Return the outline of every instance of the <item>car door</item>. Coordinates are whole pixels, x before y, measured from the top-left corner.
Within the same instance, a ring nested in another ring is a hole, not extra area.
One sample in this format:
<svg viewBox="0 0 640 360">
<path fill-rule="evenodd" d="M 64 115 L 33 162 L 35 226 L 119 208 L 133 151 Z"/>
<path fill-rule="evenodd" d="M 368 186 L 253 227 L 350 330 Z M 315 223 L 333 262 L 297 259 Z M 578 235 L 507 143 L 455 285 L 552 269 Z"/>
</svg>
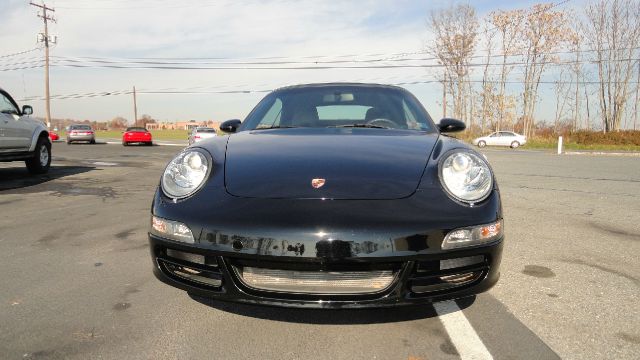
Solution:
<svg viewBox="0 0 640 360">
<path fill-rule="evenodd" d="M 508 146 L 510 146 L 513 141 L 517 139 L 516 138 L 514 134 L 510 132 L 501 132 L 501 145 Z"/>
<path fill-rule="evenodd" d="M 500 145 L 500 133 L 498 132 L 494 132 L 487 137 L 487 142 L 486 140 L 487 145 Z"/>
<path fill-rule="evenodd" d="M 15 101 L 5 92 L 0 92 L 0 113 L 2 114 L 0 117 L 0 131 L 2 138 L 0 141 L 2 149 L 21 150 L 28 150 L 31 144 L 31 127 L 27 120 L 29 117 L 23 117 Z"/>
</svg>

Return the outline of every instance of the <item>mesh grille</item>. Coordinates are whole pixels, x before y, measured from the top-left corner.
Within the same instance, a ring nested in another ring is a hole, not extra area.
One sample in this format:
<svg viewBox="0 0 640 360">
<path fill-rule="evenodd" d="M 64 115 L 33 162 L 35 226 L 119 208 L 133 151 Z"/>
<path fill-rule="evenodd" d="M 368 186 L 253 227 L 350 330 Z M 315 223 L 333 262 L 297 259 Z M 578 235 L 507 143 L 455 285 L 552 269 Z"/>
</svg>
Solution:
<svg viewBox="0 0 640 360">
<path fill-rule="evenodd" d="M 335 272 L 307 271 L 301 271 L 270 269 L 250 267 L 235 268 L 242 280 L 247 286 L 257 289 L 273 291 L 315 294 L 348 294 L 371 293 L 379 292 L 389 287 L 393 281 L 395 276 L 392 270 L 355 271 Z"/>
</svg>

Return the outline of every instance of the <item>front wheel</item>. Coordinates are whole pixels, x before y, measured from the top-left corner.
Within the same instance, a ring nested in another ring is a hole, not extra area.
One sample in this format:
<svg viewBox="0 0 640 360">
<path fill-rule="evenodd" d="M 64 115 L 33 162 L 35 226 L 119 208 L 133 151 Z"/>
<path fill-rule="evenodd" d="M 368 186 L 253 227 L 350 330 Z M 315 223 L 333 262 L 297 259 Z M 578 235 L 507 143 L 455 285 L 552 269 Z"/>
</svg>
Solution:
<svg viewBox="0 0 640 360">
<path fill-rule="evenodd" d="M 478 143 L 478 147 L 483 148 L 486 146 L 486 142 L 482 140 L 483 141 L 479 141 Z"/>
<path fill-rule="evenodd" d="M 517 141 L 513 141 L 510 146 L 511 148 L 515 148 L 514 149 L 519 147 L 520 145 L 521 144 Z"/>
<path fill-rule="evenodd" d="M 41 137 L 38 141 L 36 145 L 35 153 L 31 159 L 25 161 L 27 169 L 31 174 L 42 174 L 47 173 L 50 167 L 51 159 L 51 145 L 45 138 Z"/>
</svg>

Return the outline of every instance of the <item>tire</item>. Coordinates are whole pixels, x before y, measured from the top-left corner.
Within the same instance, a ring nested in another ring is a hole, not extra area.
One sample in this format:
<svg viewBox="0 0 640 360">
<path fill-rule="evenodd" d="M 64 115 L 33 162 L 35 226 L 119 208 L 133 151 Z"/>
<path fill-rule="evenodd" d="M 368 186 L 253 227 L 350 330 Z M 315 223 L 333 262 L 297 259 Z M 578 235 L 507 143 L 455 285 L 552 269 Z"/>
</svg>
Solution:
<svg viewBox="0 0 640 360">
<path fill-rule="evenodd" d="M 71 141 L 67 139 L 66 141 L 67 145 L 70 145 L 71 143 Z"/>
<path fill-rule="evenodd" d="M 513 141 L 510 146 L 510 147 L 514 149 L 519 147 L 520 145 L 521 144 L 517 141 Z"/>
<path fill-rule="evenodd" d="M 35 150 L 34 155 L 31 159 L 25 161 L 26 166 L 28 171 L 32 174 L 42 174 L 47 173 L 50 167 L 51 159 L 51 144 L 45 137 L 40 137 L 37 142 Z"/>
<path fill-rule="evenodd" d="M 148 142 L 144 144 L 147 146 L 151 146 L 154 144 L 152 142 Z"/>
<path fill-rule="evenodd" d="M 93 138 L 90 142 L 90 144 L 96 144 L 96 140 L 94 139 Z"/>
<path fill-rule="evenodd" d="M 128 143 L 124 141 L 122 141 L 122 145 L 124 146 L 128 146 Z"/>
<path fill-rule="evenodd" d="M 486 142 L 484 140 L 480 140 L 482 141 L 479 141 L 477 146 L 481 148 L 484 148 L 486 146 Z"/>
</svg>

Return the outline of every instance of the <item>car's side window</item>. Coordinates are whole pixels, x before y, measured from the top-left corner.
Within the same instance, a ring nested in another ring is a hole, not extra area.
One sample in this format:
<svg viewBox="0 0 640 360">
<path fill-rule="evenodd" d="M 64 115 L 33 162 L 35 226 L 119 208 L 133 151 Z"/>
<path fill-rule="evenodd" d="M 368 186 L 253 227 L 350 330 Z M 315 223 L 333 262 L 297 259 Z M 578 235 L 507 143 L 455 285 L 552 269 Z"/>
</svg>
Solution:
<svg viewBox="0 0 640 360">
<path fill-rule="evenodd" d="M 416 119 L 416 117 L 407 104 L 403 99 L 402 103 L 404 114 L 405 119 L 407 126 L 408 129 L 419 130 L 424 130 L 424 126 L 421 126 Z"/>
<path fill-rule="evenodd" d="M 21 113 L 19 111 L 15 106 L 4 94 L 0 93 L 0 112 L 7 114 L 15 114 L 17 115 Z"/>
<path fill-rule="evenodd" d="M 492 134 L 491 133 L 490 137 L 499 137 L 500 135 L 501 134 L 497 132 Z"/>
<path fill-rule="evenodd" d="M 280 122 L 282 110 L 282 102 L 280 99 L 276 99 L 272 105 L 258 124 L 255 128 L 268 128 L 278 126 L 280 125 Z"/>
</svg>

